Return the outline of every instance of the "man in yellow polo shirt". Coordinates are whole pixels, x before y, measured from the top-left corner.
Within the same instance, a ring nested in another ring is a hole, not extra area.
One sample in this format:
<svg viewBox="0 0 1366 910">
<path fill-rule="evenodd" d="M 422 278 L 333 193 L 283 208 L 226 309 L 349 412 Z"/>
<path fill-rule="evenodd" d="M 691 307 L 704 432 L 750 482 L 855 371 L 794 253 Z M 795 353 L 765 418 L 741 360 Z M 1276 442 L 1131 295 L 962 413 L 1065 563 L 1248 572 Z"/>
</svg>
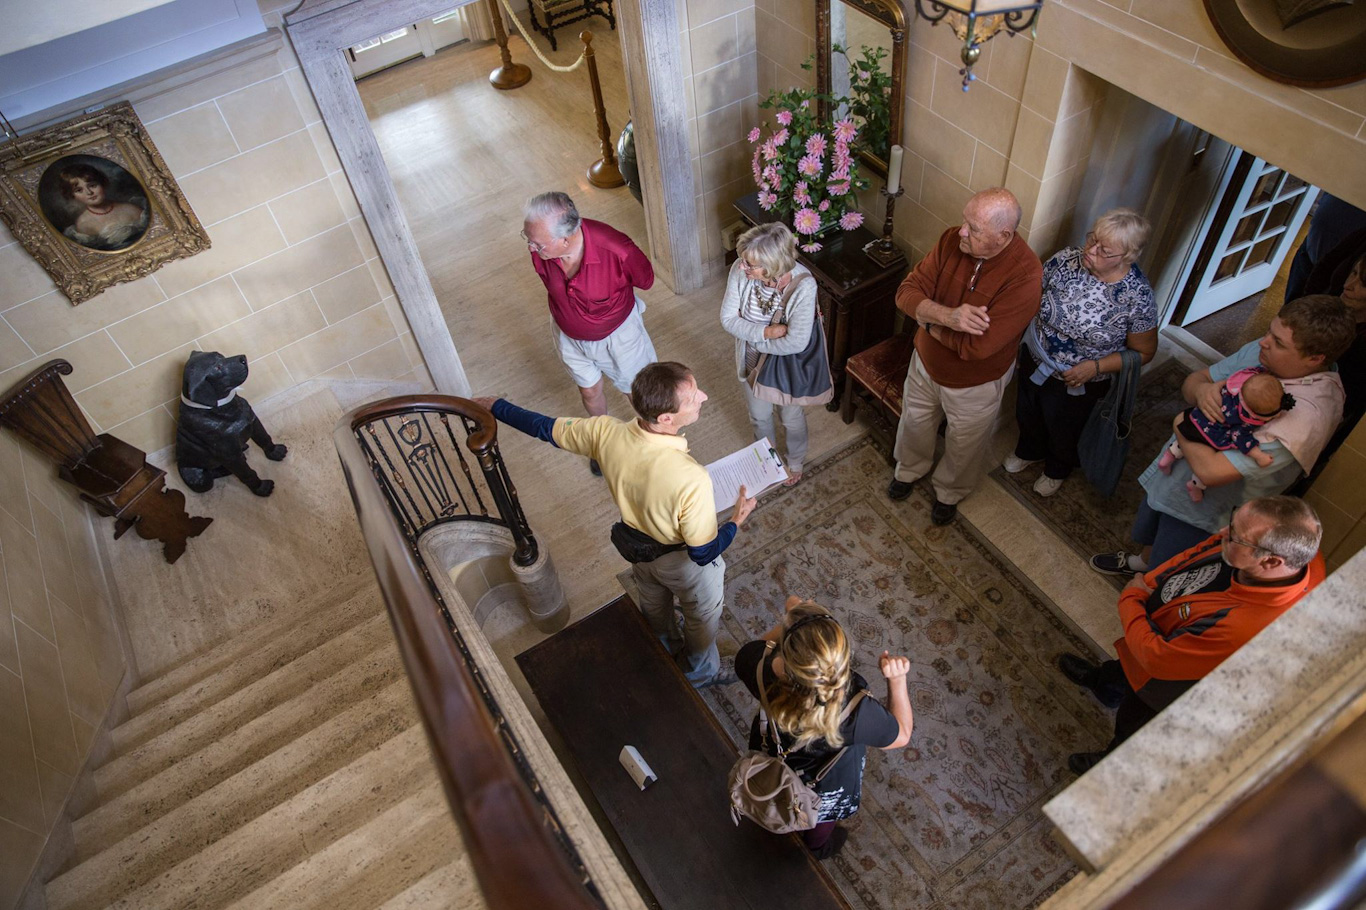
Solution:
<svg viewBox="0 0 1366 910">
<path fill-rule="evenodd" d="M 741 488 L 732 519 L 718 527 L 712 484 L 705 468 L 689 456 L 681 430 L 697 421 L 706 398 L 688 367 L 671 361 L 644 366 L 632 382 L 631 399 L 638 418 L 627 423 L 610 416 L 555 419 L 519 408 L 504 399 L 479 398 L 474 401 L 490 409 L 498 421 L 565 450 L 597 460 L 623 521 L 613 532 L 613 542 L 630 561 L 640 594 L 640 609 L 655 632 L 676 657 L 690 682 L 697 687 L 733 681 L 733 675 L 722 672 L 715 641 L 723 608 L 725 563 L 721 555 L 757 503 Z M 681 633 L 674 615 L 674 597 L 683 618 Z"/>
</svg>

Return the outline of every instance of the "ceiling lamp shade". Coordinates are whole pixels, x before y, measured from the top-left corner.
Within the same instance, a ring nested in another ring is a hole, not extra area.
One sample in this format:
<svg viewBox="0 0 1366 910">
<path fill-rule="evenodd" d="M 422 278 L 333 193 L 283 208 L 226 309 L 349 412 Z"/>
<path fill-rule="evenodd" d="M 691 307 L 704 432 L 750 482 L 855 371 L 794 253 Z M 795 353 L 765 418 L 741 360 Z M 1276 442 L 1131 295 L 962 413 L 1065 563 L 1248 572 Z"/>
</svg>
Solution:
<svg viewBox="0 0 1366 910">
<path fill-rule="evenodd" d="M 920 16 L 935 25 L 946 19 L 957 37 L 964 42 L 960 55 L 964 65 L 959 72 L 963 77 L 962 88 L 966 93 L 977 77 L 971 71 L 980 56 L 982 44 L 1004 29 L 1011 35 L 1036 28 L 1038 13 L 1045 0 L 1023 3 L 1018 0 L 916 0 L 916 7 Z"/>
</svg>

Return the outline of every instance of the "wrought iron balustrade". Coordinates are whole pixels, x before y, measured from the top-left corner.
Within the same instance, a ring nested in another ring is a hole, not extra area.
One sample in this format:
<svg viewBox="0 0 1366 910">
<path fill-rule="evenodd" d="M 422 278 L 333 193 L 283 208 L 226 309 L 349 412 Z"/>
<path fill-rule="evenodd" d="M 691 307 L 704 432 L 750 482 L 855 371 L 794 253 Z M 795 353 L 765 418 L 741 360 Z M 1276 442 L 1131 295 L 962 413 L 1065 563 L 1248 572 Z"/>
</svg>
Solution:
<svg viewBox="0 0 1366 910">
<path fill-rule="evenodd" d="M 407 396 L 384 401 L 356 411 L 350 420 L 360 448 L 409 542 L 414 545 L 422 533 L 441 523 L 455 521 L 485 521 L 507 527 L 516 542 L 515 562 L 524 566 L 536 561 L 538 550 L 497 446 L 495 420 L 486 410 L 467 400 L 443 396 Z"/>
</svg>

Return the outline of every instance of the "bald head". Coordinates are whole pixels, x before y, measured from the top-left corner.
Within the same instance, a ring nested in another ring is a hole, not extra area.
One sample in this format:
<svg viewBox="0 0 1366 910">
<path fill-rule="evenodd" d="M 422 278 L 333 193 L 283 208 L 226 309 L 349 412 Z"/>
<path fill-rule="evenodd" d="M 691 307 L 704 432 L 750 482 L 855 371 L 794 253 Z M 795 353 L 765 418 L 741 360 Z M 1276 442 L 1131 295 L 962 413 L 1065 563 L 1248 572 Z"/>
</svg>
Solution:
<svg viewBox="0 0 1366 910">
<path fill-rule="evenodd" d="M 1022 215 L 1022 209 L 1014 194 L 1002 187 L 993 187 L 974 194 L 969 200 L 963 211 L 964 222 L 959 232 L 961 250 L 975 258 L 988 259 L 1003 251 L 1011 242 L 1019 225 Z"/>
</svg>

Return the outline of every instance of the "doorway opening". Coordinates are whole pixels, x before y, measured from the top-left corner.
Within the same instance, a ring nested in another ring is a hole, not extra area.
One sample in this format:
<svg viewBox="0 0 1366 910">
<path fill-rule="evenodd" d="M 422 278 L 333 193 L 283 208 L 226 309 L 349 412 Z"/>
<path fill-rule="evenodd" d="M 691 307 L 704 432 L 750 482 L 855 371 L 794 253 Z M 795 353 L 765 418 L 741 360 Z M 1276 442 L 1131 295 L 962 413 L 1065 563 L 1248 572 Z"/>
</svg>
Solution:
<svg viewBox="0 0 1366 910">
<path fill-rule="evenodd" d="M 526 358 L 525 351 L 549 351 L 545 291 L 531 266 L 527 246 L 519 237 L 523 201 L 547 189 L 568 191 L 584 217 L 605 222 L 629 235 L 642 249 L 649 249 L 644 210 L 625 187 L 602 189 L 590 185 L 585 171 L 601 155 L 592 97 L 585 67 L 566 74 L 545 68 L 508 21 L 513 59 L 532 68 L 532 80 L 518 88 L 502 92 L 489 84 L 488 74 L 500 65 L 500 51 L 491 34 L 472 29 L 471 39 L 364 77 L 356 83 L 365 111 L 466 371 L 477 389 L 512 389 L 531 379 L 542 389 L 565 386 L 564 370 L 555 357 Z M 619 133 L 628 116 L 627 85 L 620 42 L 604 20 L 589 22 L 610 128 Z M 543 55 L 558 66 L 572 64 L 582 49 L 576 30 L 561 29 L 558 52 L 532 27 L 524 0 L 517 15 Z M 460 8 L 484 12 L 483 2 Z"/>
</svg>

